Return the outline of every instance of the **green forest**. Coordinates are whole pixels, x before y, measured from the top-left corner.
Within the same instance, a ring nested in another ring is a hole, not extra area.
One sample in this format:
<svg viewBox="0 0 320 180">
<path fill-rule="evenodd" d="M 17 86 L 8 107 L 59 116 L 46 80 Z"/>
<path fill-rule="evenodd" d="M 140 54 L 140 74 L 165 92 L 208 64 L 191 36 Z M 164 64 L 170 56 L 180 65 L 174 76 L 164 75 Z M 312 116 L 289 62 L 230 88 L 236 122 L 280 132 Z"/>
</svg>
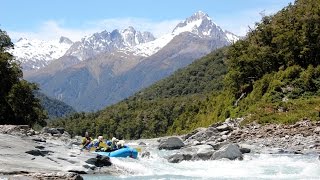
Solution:
<svg viewBox="0 0 320 180">
<path fill-rule="evenodd" d="M 0 124 L 23 124 L 27 125 L 32 126 L 36 124 L 41 126 L 45 126 L 46 124 L 47 115 L 40 103 L 40 100 L 34 96 L 33 92 L 38 89 L 37 85 L 26 81 L 22 79 L 23 74 L 20 66 L 16 62 L 11 54 L 6 51 L 13 47 L 13 44 L 10 38 L 5 31 L 0 30 L 0 92 Z"/>
<path fill-rule="evenodd" d="M 63 119 L 55 120 L 49 125 L 65 127 L 72 135 L 82 134 L 87 130 L 94 134 L 102 134 L 108 137 L 115 136 L 119 138 L 134 139 L 186 133 L 198 127 L 206 127 L 213 123 L 223 121 L 229 117 L 245 117 L 245 124 L 255 121 L 259 123 L 293 123 L 302 119 L 318 120 L 320 108 L 320 42 L 320 0 L 297 0 L 274 15 L 266 16 L 249 31 L 246 37 L 230 46 L 218 50 L 196 61 L 189 66 L 178 71 L 169 77 L 137 93 L 131 97 L 97 112 L 91 113 L 78 113 Z"/>
</svg>

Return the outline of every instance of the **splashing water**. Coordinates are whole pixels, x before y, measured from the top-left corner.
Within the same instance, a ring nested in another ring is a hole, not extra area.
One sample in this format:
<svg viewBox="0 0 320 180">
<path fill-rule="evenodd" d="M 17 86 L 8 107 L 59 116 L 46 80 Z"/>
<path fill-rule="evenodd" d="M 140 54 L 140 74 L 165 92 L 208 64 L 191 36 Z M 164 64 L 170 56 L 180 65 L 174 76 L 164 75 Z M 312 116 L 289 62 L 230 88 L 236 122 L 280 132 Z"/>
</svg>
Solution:
<svg viewBox="0 0 320 180">
<path fill-rule="evenodd" d="M 92 180 L 113 179 L 291 179 L 320 179 L 320 162 L 315 155 L 272 154 L 246 154 L 242 161 L 217 160 L 201 161 L 184 161 L 180 163 L 169 163 L 165 157 L 172 154 L 177 151 L 173 151 L 157 150 L 154 146 L 147 149 L 151 154 L 151 158 L 143 158 L 139 157 L 137 160 L 128 158 L 111 158 L 112 162 L 117 168 L 126 170 L 120 176 L 96 175 L 92 175 L 84 176 L 84 179 Z"/>
</svg>

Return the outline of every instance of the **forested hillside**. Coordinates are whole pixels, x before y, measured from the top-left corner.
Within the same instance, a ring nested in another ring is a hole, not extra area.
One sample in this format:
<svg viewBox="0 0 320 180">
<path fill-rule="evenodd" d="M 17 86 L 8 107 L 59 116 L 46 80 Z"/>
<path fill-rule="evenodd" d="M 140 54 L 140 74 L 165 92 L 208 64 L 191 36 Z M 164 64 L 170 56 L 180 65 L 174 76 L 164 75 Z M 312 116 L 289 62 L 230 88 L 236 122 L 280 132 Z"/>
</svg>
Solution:
<svg viewBox="0 0 320 180">
<path fill-rule="evenodd" d="M 198 127 L 207 126 L 215 122 L 222 121 L 229 117 L 246 117 L 246 122 L 256 121 L 262 123 L 293 123 L 301 119 L 308 119 L 315 120 L 319 119 L 320 103 L 320 26 L 320 0 L 297 0 L 293 5 L 289 5 L 274 15 L 266 16 L 248 33 L 246 38 L 222 50 L 217 51 L 197 61 L 188 67 L 142 91 L 122 102 L 95 113 L 87 114 L 78 114 L 66 119 L 54 122 L 53 126 L 64 126 L 74 134 L 81 134 L 87 129 L 96 134 L 103 133 L 108 137 L 115 136 L 122 138 L 130 138 L 153 137 L 169 134 L 184 133 Z M 227 67 L 225 71 L 225 63 Z"/>
<path fill-rule="evenodd" d="M 38 91 L 37 91 L 35 92 L 34 93 L 35 97 L 39 99 L 42 107 L 47 111 L 49 119 L 59 118 L 61 117 L 65 117 L 76 112 L 72 107 L 63 102 L 56 99 L 51 98 L 42 93 Z"/>
<path fill-rule="evenodd" d="M 0 30 L 0 94 L 0 124 L 25 124 L 31 126 L 35 124 L 42 125 L 46 125 L 45 118 L 46 120 L 46 115 L 43 110 L 38 99 L 33 95 L 33 91 L 38 89 L 36 85 L 28 82 L 22 79 L 22 72 L 20 66 L 14 61 L 14 57 L 7 51 L 12 48 L 13 48 L 13 44 L 10 38 L 5 31 Z"/>
</svg>

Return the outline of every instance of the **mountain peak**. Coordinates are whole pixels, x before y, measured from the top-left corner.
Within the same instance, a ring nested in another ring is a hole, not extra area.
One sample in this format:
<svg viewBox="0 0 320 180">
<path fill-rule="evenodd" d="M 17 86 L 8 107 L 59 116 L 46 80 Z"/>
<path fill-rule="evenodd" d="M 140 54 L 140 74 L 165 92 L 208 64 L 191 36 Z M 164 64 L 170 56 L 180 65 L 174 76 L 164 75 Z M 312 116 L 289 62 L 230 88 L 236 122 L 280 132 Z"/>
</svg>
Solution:
<svg viewBox="0 0 320 180">
<path fill-rule="evenodd" d="M 211 37 L 216 36 L 217 33 L 221 33 L 220 32 L 217 31 L 221 31 L 222 34 L 223 33 L 220 27 L 215 24 L 207 14 L 201 11 L 198 11 L 188 18 L 183 22 L 179 23 L 175 28 L 172 33 L 177 35 L 184 32 L 190 32 L 202 37 Z"/>
<path fill-rule="evenodd" d="M 206 19 L 210 20 L 210 18 L 207 13 L 200 11 L 199 11 L 195 13 L 189 18 L 187 19 L 193 20 Z"/>
<path fill-rule="evenodd" d="M 59 40 L 59 43 L 72 44 L 73 43 L 69 38 L 62 36 L 61 36 Z"/>
</svg>

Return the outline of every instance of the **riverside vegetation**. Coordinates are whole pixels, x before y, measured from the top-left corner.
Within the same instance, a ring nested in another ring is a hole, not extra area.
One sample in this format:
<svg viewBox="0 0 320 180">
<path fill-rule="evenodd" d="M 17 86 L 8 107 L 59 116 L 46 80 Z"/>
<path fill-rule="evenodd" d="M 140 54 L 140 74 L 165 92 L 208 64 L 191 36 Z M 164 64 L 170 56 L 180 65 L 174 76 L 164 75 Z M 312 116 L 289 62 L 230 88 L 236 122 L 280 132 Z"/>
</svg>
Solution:
<svg viewBox="0 0 320 180">
<path fill-rule="evenodd" d="M 81 134 L 88 130 L 96 134 L 103 134 L 107 137 L 116 136 L 120 138 L 134 139 L 186 133 L 198 127 L 208 126 L 213 123 L 223 121 L 229 117 L 245 117 L 244 123 L 249 123 L 255 121 L 262 124 L 271 123 L 292 124 L 302 119 L 319 120 L 320 86 L 320 43 L 320 2 L 316 0 L 297 0 L 294 4 L 290 4 L 274 15 L 263 17 L 260 23 L 256 23 L 256 27 L 248 32 L 246 38 L 237 42 L 232 45 L 213 52 L 167 78 L 137 93 L 131 97 L 97 112 L 91 113 L 78 113 L 66 118 L 51 122 L 51 126 L 62 126 L 73 135 Z"/>
</svg>

